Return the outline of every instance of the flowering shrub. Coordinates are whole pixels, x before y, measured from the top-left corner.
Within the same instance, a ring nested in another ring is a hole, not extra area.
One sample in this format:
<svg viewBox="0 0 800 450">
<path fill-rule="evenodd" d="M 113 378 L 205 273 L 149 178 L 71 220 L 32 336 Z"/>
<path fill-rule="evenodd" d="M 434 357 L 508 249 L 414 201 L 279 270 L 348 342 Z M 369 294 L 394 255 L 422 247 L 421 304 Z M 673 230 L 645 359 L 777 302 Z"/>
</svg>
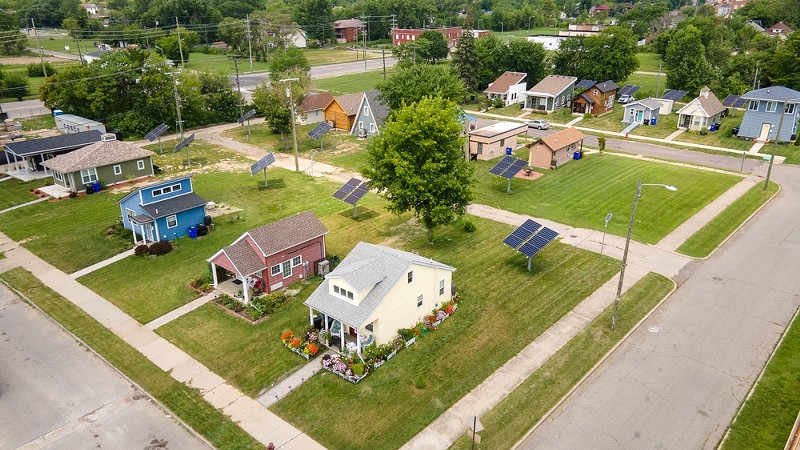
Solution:
<svg viewBox="0 0 800 450">
<path fill-rule="evenodd" d="M 294 337 L 294 332 L 290 330 L 285 332 L 281 335 L 282 342 L 285 344 L 288 343 L 289 340 Z"/>
<path fill-rule="evenodd" d="M 288 346 L 293 349 L 295 348 L 299 348 L 301 346 L 302 342 L 300 339 L 295 337 L 295 338 L 290 339 L 289 342 Z"/>
<path fill-rule="evenodd" d="M 353 383 L 357 383 L 369 373 L 368 367 L 353 359 L 350 354 L 344 356 L 340 355 L 326 355 L 322 358 L 322 367 L 327 370 L 338 375 L 347 380 Z"/>
<path fill-rule="evenodd" d="M 453 314 L 453 313 L 455 310 L 454 304 L 447 304 L 449 305 L 445 306 L 444 310 L 448 315 Z"/>
<path fill-rule="evenodd" d="M 313 357 L 314 356 L 319 352 L 319 347 L 318 347 L 313 343 L 310 342 L 306 344 L 304 349 L 303 350 L 304 353 L 308 355 Z"/>
<path fill-rule="evenodd" d="M 449 316 L 449 313 L 447 313 L 443 310 L 439 310 L 436 314 L 436 319 L 439 321 L 443 320 Z"/>
<path fill-rule="evenodd" d="M 311 327 L 306 329 L 301 337 L 296 336 L 294 332 L 290 330 L 288 330 L 281 334 L 281 340 L 284 345 L 291 350 L 307 359 L 313 358 L 315 356 L 324 348 L 324 343 L 320 341 L 320 337 L 316 330 Z"/>
</svg>

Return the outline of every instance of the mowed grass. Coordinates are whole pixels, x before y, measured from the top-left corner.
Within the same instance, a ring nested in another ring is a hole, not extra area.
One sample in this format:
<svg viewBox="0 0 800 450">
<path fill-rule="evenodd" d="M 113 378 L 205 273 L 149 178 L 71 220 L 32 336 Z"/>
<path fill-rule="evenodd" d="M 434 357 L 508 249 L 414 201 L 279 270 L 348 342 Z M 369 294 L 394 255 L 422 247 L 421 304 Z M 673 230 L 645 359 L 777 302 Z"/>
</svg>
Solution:
<svg viewBox="0 0 800 450">
<path fill-rule="evenodd" d="M 730 434 L 721 449 L 726 450 L 740 450 L 783 449 L 789 439 L 800 405 L 800 391 L 797 387 L 800 383 L 800 360 L 797 356 L 800 352 L 800 324 L 795 320 L 789 329 L 782 343 L 776 350 L 756 388 L 736 417 L 730 427 Z"/>
<path fill-rule="evenodd" d="M 716 248 L 747 219 L 765 203 L 771 199 L 778 190 L 778 185 L 770 181 L 767 191 L 763 189 L 763 183 L 759 183 L 751 188 L 744 194 L 726 208 L 718 215 L 693 235 L 679 247 L 677 251 L 688 256 L 700 258 L 707 256 Z"/>
<path fill-rule="evenodd" d="M 571 161 L 535 180 L 515 178 L 511 180 L 511 193 L 506 193 L 507 181 L 488 172 L 497 161 L 477 162 L 476 173 L 477 180 L 475 202 L 535 217 L 541 217 L 577 227 L 603 230 L 604 218 L 609 212 L 615 214 L 606 229 L 608 233 L 624 236 L 626 232 L 637 182 L 675 185 L 679 191 L 672 192 L 660 187 L 644 187 L 637 211 L 633 238 L 638 241 L 654 244 L 723 192 L 738 182 L 740 177 L 674 165 L 642 161 L 611 155 L 589 155 L 578 161 Z"/>
<path fill-rule="evenodd" d="M 207 260 L 219 250 L 229 245 L 245 231 L 311 208 L 319 217 L 329 217 L 324 222 L 331 231 L 327 239 L 329 255 L 348 252 L 359 238 L 380 241 L 385 237 L 385 229 L 401 219 L 384 212 L 382 200 L 370 193 L 359 204 L 359 220 L 353 220 L 351 206 L 330 197 L 339 185 L 300 173 L 274 168 L 268 172 L 268 188 L 264 189 L 262 176 L 251 177 L 246 169 L 240 172 L 211 172 L 194 175 L 193 189 L 206 200 L 243 209 L 235 214 L 243 219 L 233 222 L 231 213 L 214 219 L 215 231 L 197 239 L 182 238 L 174 241 L 175 249 L 168 254 L 157 257 L 130 257 L 81 277 L 79 281 L 116 305 L 142 323 L 146 323 L 198 297 L 197 293 L 186 286 L 190 279 L 208 270 L 210 266 Z M 352 224 L 364 222 L 360 228 Z"/>
<path fill-rule="evenodd" d="M 673 113 L 674 114 L 660 115 L 655 126 L 649 125 L 641 125 L 637 127 L 630 132 L 630 136 L 645 136 L 659 138 L 665 138 L 674 132 L 678 130 L 677 125 L 678 115 Z"/>
<path fill-rule="evenodd" d="M 362 92 L 375 88 L 378 83 L 384 80 L 384 74 L 381 69 L 380 71 L 373 71 L 313 80 L 312 85 L 315 89 L 329 92 L 335 96 L 344 94 Z M 392 75 L 394 68 L 386 68 L 386 78 Z"/>
<path fill-rule="evenodd" d="M 649 96 L 654 96 L 657 94 L 662 94 L 666 88 L 666 76 L 662 73 L 661 77 L 659 82 L 657 75 L 641 74 L 637 73 L 633 73 L 623 82 L 616 82 L 621 88 L 628 84 L 637 85 L 641 86 L 639 91 L 633 95 L 638 99 Z M 658 87 L 658 93 L 655 92 Z"/>
<path fill-rule="evenodd" d="M 93 318 L 58 294 L 45 286 L 30 273 L 20 268 L 16 268 L 0 275 L 11 286 L 21 292 L 36 305 L 61 324 L 114 366 L 164 405 L 169 411 L 211 442 L 218 449 L 252 449 L 263 448 L 263 445 L 256 441 L 228 418 L 204 400 L 198 391 L 179 382 L 163 371 L 130 345 L 126 343 Z"/>
<path fill-rule="evenodd" d="M 29 131 L 47 129 L 55 129 L 55 121 L 54 116 L 48 114 L 44 115 L 38 116 L 20 120 L 24 130 Z"/>
<path fill-rule="evenodd" d="M 37 198 L 30 190 L 41 187 L 46 184 L 46 180 L 37 180 L 28 182 L 24 182 L 13 178 L 0 182 L 0 210 L 35 200 Z M 6 174 L 0 174 L 1 179 Z"/>
<path fill-rule="evenodd" d="M 613 111 L 599 116 L 589 118 L 585 118 L 578 123 L 579 126 L 601 130 L 615 132 L 621 132 L 628 124 L 622 122 L 624 111 L 623 105 L 615 104 Z"/>
<path fill-rule="evenodd" d="M 397 448 L 412 437 L 604 283 L 617 271 L 618 263 L 610 258 L 558 243 L 551 244 L 535 257 L 532 271 L 527 271 L 525 257 L 502 246 L 501 241 L 514 227 L 476 218 L 477 232 L 465 233 L 459 223 L 437 230 L 435 246 L 428 245 L 425 233 L 416 228 L 403 235 L 401 246 L 455 267 L 454 280 L 464 299 L 453 317 L 357 385 L 353 385 L 328 373 L 319 373 L 272 407 L 273 411 L 294 424 L 327 447 L 346 449 Z M 353 427 L 356 410 L 359 423 L 369 428 Z M 416 387 L 419 378 L 425 382 L 425 388 Z"/>
<path fill-rule="evenodd" d="M 638 71 L 651 72 L 659 72 L 659 64 L 661 60 L 661 56 L 657 53 L 638 53 L 636 56 L 639 63 Z M 666 70 L 662 63 L 661 70 L 662 73 Z"/>
<path fill-rule="evenodd" d="M 482 448 L 511 448 L 548 411 L 637 323 L 668 294 L 675 284 L 670 279 L 654 273 L 649 273 L 621 297 L 617 326 L 615 332 L 610 329 L 612 307 L 610 306 L 590 324 L 580 332 L 496 406 L 480 419 L 485 428 L 480 434 Z M 456 449 L 471 449 L 471 440 L 463 436 L 450 447 Z"/>
</svg>

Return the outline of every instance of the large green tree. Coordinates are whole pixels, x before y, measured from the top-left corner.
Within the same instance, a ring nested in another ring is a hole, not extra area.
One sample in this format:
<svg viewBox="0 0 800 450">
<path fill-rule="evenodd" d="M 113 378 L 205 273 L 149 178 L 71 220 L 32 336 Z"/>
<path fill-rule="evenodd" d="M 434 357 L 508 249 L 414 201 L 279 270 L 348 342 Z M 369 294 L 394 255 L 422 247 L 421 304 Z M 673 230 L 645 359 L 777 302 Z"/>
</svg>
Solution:
<svg viewBox="0 0 800 450">
<path fill-rule="evenodd" d="M 303 26 L 309 38 L 317 39 L 323 42 L 333 37 L 332 22 L 332 5 L 330 0 L 299 0 L 294 3 L 294 21 Z"/>
<path fill-rule="evenodd" d="M 772 55 L 771 60 L 769 65 L 765 65 L 764 69 L 768 72 L 774 84 L 782 85 L 796 90 L 800 89 L 800 33 L 793 33 L 784 43 L 780 45 Z"/>
<path fill-rule="evenodd" d="M 623 27 L 610 27 L 596 36 L 568 38 L 562 43 L 553 60 L 555 73 L 563 75 L 569 75 L 584 79 L 624 81 L 638 68 L 638 60 L 636 56 L 636 40 L 631 30 Z"/>
<path fill-rule="evenodd" d="M 439 98 L 426 97 L 397 111 L 395 119 L 386 124 L 382 132 L 370 141 L 367 155 L 368 163 L 360 172 L 369 179 L 372 187 L 382 193 L 388 201 L 387 209 L 397 215 L 412 210 L 427 231 L 429 239 L 432 243 L 434 227 L 446 224 L 465 212 L 467 206 L 472 199 L 473 169 L 463 157 L 462 146 L 462 126 L 457 119 L 457 108 L 456 103 Z"/>
<path fill-rule="evenodd" d="M 467 26 L 463 31 L 456 44 L 456 49 L 452 56 L 454 69 L 465 85 L 467 89 L 471 92 L 477 91 L 479 82 L 478 71 L 481 62 L 478 53 L 473 32 L 471 27 Z"/>
<path fill-rule="evenodd" d="M 417 47 L 417 53 L 425 60 L 429 63 L 435 63 L 439 60 L 447 58 L 449 51 L 447 40 L 441 32 L 433 30 L 425 30 L 416 41 Z"/>
<path fill-rule="evenodd" d="M 673 89 L 684 89 L 696 94 L 703 86 L 710 84 L 713 78 L 712 69 L 705 56 L 705 47 L 702 42 L 702 32 L 690 24 L 676 31 L 668 43 L 664 59 L 667 77 L 667 87 Z"/>
<path fill-rule="evenodd" d="M 292 106 L 296 109 L 305 94 L 310 79 L 301 71 L 297 70 L 292 72 L 272 74 L 270 82 L 263 82 L 253 90 L 253 103 L 258 112 L 263 115 L 273 133 L 280 133 L 284 144 L 284 148 L 288 148 L 289 142 L 289 134 L 292 130 L 291 111 Z M 284 78 L 298 78 L 299 80 L 290 84 L 279 82 Z M 287 89 L 291 89 L 287 97 Z"/>
<path fill-rule="evenodd" d="M 302 50 L 292 45 L 291 45 L 284 49 L 279 49 L 273 52 L 269 64 L 269 71 L 273 73 L 283 73 L 298 70 L 302 71 L 306 73 L 310 70 L 310 65 Z"/>
<path fill-rule="evenodd" d="M 506 49 L 502 54 L 502 68 L 507 71 L 522 72 L 527 74 L 526 78 L 528 85 L 532 86 L 543 78 L 548 72 L 546 65 L 547 58 L 545 49 L 541 44 L 522 40 L 515 40 L 506 44 Z"/>
<path fill-rule="evenodd" d="M 454 101 L 462 98 L 466 91 L 466 87 L 461 79 L 449 66 L 441 65 L 418 64 L 418 65 L 402 67 L 386 80 L 378 83 L 377 88 L 381 91 L 384 100 L 391 109 L 399 109 L 404 103 L 408 105 L 419 101 L 425 96 L 435 96 Z"/>
</svg>

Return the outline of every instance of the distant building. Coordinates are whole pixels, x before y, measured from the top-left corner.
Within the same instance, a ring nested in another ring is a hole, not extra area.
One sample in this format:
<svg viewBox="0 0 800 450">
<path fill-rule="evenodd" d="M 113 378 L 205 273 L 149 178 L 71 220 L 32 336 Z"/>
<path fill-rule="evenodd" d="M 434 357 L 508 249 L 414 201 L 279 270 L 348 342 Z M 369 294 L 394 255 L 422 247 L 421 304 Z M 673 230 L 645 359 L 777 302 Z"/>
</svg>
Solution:
<svg viewBox="0 0 800 450">
<path fill-rule="evenodd" d="M 454 48 L 457 41 L 463 31 L 462 27 L 444 27 L 440 28 L 404 29 L 397 28 L 391 30 L 393 46 L 396 47 L 401 44 L 415 41 L 424 31 L 439 31 L 444 36 L 449 48 Z M 482 38 L 489 34 L 490 30 L 472 30 L 474 38 Z"/>
<path fill-rule="evenodd" d="M 567 31 L 560 31 L 559 36 L 571 37 L 574 36 L 590 36 L 595 35 L 603 31 L 608 28 L 606 25 L 592 24 L 570 24 Z"/>
<path fill-rule="evenodd" d="M 795 31 L 787 26 L 782 22 L 780 22 L 768 28 L 763 31 L 764 34 L 774 37 L 778 37 L 782 39 L 785 39 Z"/>
<path fill-rule="evenodd" d="M 358 41 L 360 34 L 364 27 L 363 22 L 358 19 L 347 19 L 335 21 L 334 24 L 335 36 L 338 43 L 346 43 Z"/>
<path fill-rule="evenodd" d="M 98 7 L 96 4 L 92 3 L 88 3 L 84 4 L 79 5 L 86 11 L 89 16 L 97 16 L 98 14 Z"/>
<path fill-rule="evenodd" d="M 526 73 L 506 71 L 497 78 L 494 82 L 490 83 L 484 93 L 487 94 L 488 98 L 494 100 L 499 98 L 503 100 L 505 106 L 509 106 L 516 103 L 525 103 L 525 98 L 524 93 L 527 87 L 527 83 L 523 81 L 527 75 Z"/>
<path fill-rule="evenodd" d="M 554 51 L 559 49 L 561 44 L 566 38 L 565 36 L 538 35 L 537 35 L 533 36 L 528 36 L 527 39 L 529 42 L 533 42 L 542 44 L 545 49 L 548 50 Z"/>
</svg>

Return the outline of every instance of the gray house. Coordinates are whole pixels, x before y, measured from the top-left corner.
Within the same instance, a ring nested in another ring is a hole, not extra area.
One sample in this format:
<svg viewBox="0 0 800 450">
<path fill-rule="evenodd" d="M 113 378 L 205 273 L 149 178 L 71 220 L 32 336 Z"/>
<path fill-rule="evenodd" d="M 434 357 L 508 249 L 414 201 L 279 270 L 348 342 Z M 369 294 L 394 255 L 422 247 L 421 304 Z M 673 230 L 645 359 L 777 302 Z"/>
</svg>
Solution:
<svg viewBox="0 0 800 450">
<path fill-rule="evenodd" d="M 747 138 L 762 141 L 771 140 L 769 141 L 789 142 L 795 140 L 797 131 L 798 119 L 798 107 L 800 103 L 800 92 L 783 86 L 774 86 L 751 91 L 740 97 L 748 101 L 739 132 L 738 137 Z"/>
<path fill-rule="evenodd" d="M 380 128 L 388 116 L 390 111 L 389 107 L 380 97 L 381 93 L 377 90 L 371 90 L 364 93 L 355 117 L 350 134 L 362 138 L 368 138 L 378 133 Z"/>
<path fill-rule="evenodd" d="M 720 122 L 723 113 L 726 108 L 722 104 L 708 87 L 703 87 L 700 91 L 699 96 L 687 104 L 678 111 L 679 118 L 677 123 L 678 128 L 686 128 L 693 131 L 699 131 L 702 129 L 709 129 L 712 125 Z"/>
<path fill-rule="evenodd" d="M 632 102 L 625 105 L 625 112 L 623 116 L 622 122 L 628 123 L 651 124 L 655 125 L 658 120 L 661 103 L 651 98 L 641 100 Z"/>
<path fill-rule="evenodd" d="M 543 79 L 529 90 L 523 93 L 526 96 L 524 108 L 551 113 L 560 108 L 568 108 L 571 100 L 574 94 L 574 88 L 577 78 L 572 76 L 550 75 Z"/>
</svg>

